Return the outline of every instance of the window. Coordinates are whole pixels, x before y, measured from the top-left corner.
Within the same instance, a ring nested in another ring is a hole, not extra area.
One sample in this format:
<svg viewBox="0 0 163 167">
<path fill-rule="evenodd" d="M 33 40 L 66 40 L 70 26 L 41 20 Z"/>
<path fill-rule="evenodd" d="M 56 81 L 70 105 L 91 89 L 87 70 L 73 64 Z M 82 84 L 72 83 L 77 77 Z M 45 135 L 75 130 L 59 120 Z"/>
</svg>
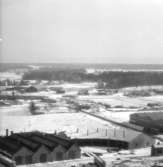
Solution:
<svg viewBox="0 0 163 167">
<path fill-rule="evenodd" d="M 30 155 L 26 156 L 25 157 L 25 164 L 31 164 L 32 162 L 32 156 Z"/>
<path fill-rule="evenodd" d="M 63 152 L 57 152 L 56 155 L 56 160 L 63 160 L 64 159 L 63 154 Z"/>
<path fill-rule="evenodd" d="M 47 160 L 47 154 L 44 153 L 40 155 L 40 162 L 46 162 Z"/>
<path fill-rule="evenodd" d="M 17 165 L 19 165 L 23 163 L 23 159 L 22 156 L 16 156 L 15 159 Z"/>
<path fill-rule="evenodd" d="M 162 150 L 160 149 L 158 149 L 157 153 L 160 154 L 162 154 Z"/>
<path fill-rule="evenodd" d="M 70 152 L 69 150 L 69 158 L 72 159 L 76 158 L 76 151 L 71 150 Z"/>
</svg>

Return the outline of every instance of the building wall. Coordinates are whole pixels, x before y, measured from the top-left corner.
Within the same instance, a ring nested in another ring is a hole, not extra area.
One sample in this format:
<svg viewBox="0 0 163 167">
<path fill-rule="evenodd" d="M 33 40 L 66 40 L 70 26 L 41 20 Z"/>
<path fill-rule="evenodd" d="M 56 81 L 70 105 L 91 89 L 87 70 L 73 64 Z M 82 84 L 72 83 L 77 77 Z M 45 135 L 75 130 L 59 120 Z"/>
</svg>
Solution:
<svg viewBox="0 0 163 167">
<path fill-rule="evenodd" d="M 62 146 L 60 145 L 55 148 L 54 149 L 52 153 L 51 152 L 52 161 L 57 161 L 66 159 L 66 149 Z"/>
<path fill-rule="evenodd" d="M 149 147 L 153 145 L 154 141 L 155 140 L 150 137 L 146 135 L 142 134 L 141 134 L 138 136 L 129 143 L 129 149 L 133 149 L 140 148 Z"/>
<path fill-rule="evenodd" d="M 6 166 L 0 163 L 0 167 L 6 167 Z"/>
<path fill-rule="evenodd" d="M 77 147 L 79 146 L 75 144 L 71 146 L 66 153 L 66 159 L 71 159 L 80 158 L 81 156 L 81 151 L 79 147 Z"/>
<path fill-rule="evenodd" d="M 32 158 L 33 152 L 30 150 L 24 147 L 23 147 L 13 155 L 13 159 L 16 161 L 16 164 L 26 164 L 31 162 L 28 162 L 27 163 L 27 159 L 29 161 L 29 157 L 30 157 L 32 161 Z"/>
<path fill-rule="evenodd" d="M 158 147 L 152 146 L 151 151 L 151 156 L 162 156 L 163 154 L 163 145 L 162 147 Z"/>
<path fill-rule="evenodd" d="M 51 161 L 52 158 L 50 152 L 47 147 L 46 147 L 43 145 L 39 148 L 38 149 L 33 155 L 32 158 L 33 163 L 37 163 Z"/>
</svg>

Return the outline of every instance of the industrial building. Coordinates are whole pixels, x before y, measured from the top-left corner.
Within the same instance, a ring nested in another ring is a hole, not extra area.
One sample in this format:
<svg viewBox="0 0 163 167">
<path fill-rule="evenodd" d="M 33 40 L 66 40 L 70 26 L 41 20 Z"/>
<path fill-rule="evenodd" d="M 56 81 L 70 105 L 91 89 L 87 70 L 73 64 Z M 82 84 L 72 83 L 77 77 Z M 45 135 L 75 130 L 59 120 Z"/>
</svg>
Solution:
<svg viewBox="0 0 163 167">
<path fill-rule="evenodd" d="M 155 141 L 153 138 L 143 133 L 128 129 L 107 129 L 105 130 L 101 129 L 97 129 L 99 130 L 93 133 L 87 134 L 87 136 L 80 136 L 75 140 L 77 141 L 79 145 L 92 145 L 98 145 L 112 147 L 116 147 L 126 149 L 133 149 L 149 147 L 153 145 Z"/>
<path fill-rule="evenodd" d="M 148 132 L 149 133 L 153 133 L 157 134 L 158 133 L 162 133 L 163 131 L 163 112 L 146 112 L 142 113 L 138 113 L 132 114 L 130 116 L 130 123 L 131 123 L 144 127 L 144 131 Z"/>
<path fill-rule="evenodd" d="M 15 161 L 13 161 L 11 156 L 2 150 L 0 150 L 0 167 L 16 167 L 16 165 Z"/>
<path fill-rule="evenodd" d="M 11 156 L 14 161 L 15 159 L 16 165 L 39 163 L 54 161 L 64 160 L 71 159 L 80 158 L 80 149 L 77 144 L 72 141 L 68 139 L 65 139 L 53 134 L 48 134 L 37 132 L 31 132 L 27 133 L 23 133 L 11 134 L 10 136 L 0 137 L 0 148 Z"/>
</svg>

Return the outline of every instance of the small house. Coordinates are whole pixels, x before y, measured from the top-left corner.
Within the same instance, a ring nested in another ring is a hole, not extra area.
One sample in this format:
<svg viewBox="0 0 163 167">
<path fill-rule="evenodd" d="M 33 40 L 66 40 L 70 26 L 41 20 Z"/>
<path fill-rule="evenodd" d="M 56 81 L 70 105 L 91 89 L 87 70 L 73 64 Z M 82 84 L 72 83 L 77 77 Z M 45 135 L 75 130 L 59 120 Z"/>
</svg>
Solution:
<svg viewBox="0 0 163 167">
<path fill-rule="evenodd" d="M 89 95 L 89 93 L 88 89 L 82 89 L 78 91 L 78 95 Z"/>
</svg>

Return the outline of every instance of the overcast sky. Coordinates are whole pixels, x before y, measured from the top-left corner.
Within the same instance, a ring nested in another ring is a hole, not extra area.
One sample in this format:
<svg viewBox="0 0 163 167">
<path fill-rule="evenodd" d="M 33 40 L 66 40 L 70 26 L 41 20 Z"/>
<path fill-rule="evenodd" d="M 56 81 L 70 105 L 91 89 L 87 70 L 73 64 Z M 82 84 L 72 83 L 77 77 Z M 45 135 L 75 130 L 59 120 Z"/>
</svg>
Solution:
<svg viewBox="0 0 163 167">
<path fill-rule="evenodd" d="M 0 41 L 0 45 L 2 46 L 2 52 L 0 56 L 0 61 L 5 62 L 37 62 L 51 62 L 58 63 L 56 62 L 69 63 L 74 62 L 83 63 L 163 63 L 163 0 L 1 0 L 2 16 L 1 22 L 2 24 L 2 31 L 3 41 Z"/>
</svg>

